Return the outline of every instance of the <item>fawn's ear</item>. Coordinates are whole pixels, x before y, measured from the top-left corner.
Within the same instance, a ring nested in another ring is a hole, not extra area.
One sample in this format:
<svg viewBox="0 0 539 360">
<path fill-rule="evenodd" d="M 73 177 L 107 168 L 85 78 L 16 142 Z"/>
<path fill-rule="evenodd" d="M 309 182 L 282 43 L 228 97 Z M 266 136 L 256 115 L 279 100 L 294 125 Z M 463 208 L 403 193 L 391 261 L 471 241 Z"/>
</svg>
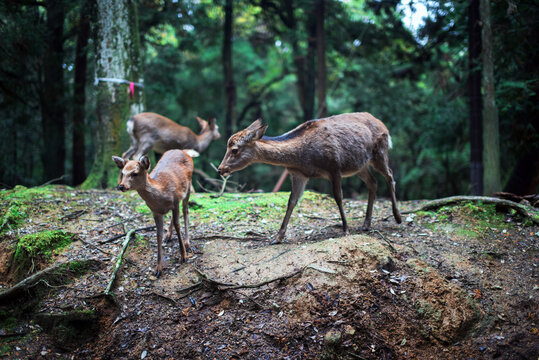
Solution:
<svg viewBox="0 0 539 360">
<path fill-rule="evenodd" d="M 149 156 L 143 155 L 140 159 L 139 161 L 142 167 L 146 170 L 148 170 L 150 166 L 150 161 L 148 157 Z"/>
<path fill-rule="evenodd" d="M 197 116 L 196 115 L 196 119 L 199 124 L 200 127 L 203 128 L 208 124 L 207 121 Z"/>
<path fill-rule="evenodd" d="M 125 167 L 126 160 L 120 157 L 116 156 L 112 156 L 112 160 L 115 162 L 118 167 L 118 168 L 123 169 L 124 165 Z"/>
</svg>

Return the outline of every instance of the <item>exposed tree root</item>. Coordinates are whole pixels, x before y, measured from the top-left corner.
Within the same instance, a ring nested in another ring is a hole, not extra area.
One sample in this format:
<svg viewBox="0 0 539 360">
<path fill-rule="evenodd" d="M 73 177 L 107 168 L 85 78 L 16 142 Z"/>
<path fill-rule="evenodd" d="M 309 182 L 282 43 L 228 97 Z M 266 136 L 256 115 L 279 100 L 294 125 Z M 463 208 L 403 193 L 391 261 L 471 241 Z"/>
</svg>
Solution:
<svg viewBox="0 0 539 360">
<path fill-rule="evenodd" d="M 63 283 L 73 271 L 70 267 L 71 264 L 76 265 L 78 269 L 82 266 L 90 267 L 102 263 L 98 260 L 88 259 L 86 260 L 61 262 L 38 272 L 26 278 L 10 288 L 0 293 L 0 303 L 14 300 L 26 293 L 30 292 L 31 289 L 41 283 L 45 284 L 52 287 L 49 283 L 56 283 L 60 282 Z"/>
<path fill-rule="evenodd" d="M 110 242 L 111 242 L 127 235 L 127 233 L 121 233 L 123 234 L 116 235 L 108 239 L 101 241 L 100 240 L 100 244 L 104 244 Z M 133 232 L 144 231 L 148 231 L 153 230 L 156 228 L 154 224 L 153 226 L 151 226 L 143 227 L 132 230 Z"/>
<path fill-rule="evenodd" d="M 418 209 L 402 212 L 402 214 L 408 214 L 436 209 L 448 205 L 463 202 L 481 202 L 487 204 L 493 204 L 513 209 L 520 215 L 530 220 L 535 224 L 539 224 L 539 220 L 530 214 L 527 207 L 509 200 L 501 199 L 492 197 L 476 196 L 453 196 L 450 197 L 429 201 L 423 204 Z"/>
</svg>

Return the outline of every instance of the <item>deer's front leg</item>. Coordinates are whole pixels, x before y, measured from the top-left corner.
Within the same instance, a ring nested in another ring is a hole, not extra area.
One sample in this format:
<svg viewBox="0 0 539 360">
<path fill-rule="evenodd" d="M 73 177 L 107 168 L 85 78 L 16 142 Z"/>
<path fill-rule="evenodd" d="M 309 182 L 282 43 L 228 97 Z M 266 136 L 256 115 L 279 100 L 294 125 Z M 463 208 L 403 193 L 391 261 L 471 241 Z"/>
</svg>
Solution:
<svg viewBox="0 0 539 360">
<path fill-rule="evenodd" d="M 271 244 L 276 244 L 281 242 L 284 238 L 291 215 L 299 199 L 302 195 L 308 180 L 308 178 L 303 175 L 299 173 L 294 172 L 290 172 L 292 183 L 292 187 L 287 209 L 286 213 L 284 218 L 280 229 L 274 241 L 271 242 Z"/>
<path fill-rule="evenodd" d="M 164 267 L 163 252 L 162 248 L 163 230 L 164 230 L 163 223 L 163 215 L 154 214 L 154 219 L 156 224 L 157 238 L 157 246 L 158 250 L 157 259 L 157 265 L 155 271 L 155 276 L 160 277 L 162 273 Z"/>
<path fill-rule="evenodd" d="M 338 206 L 343 225 L 343 231 L 347 236 L 349 233 L 349 231 L 345 214 L 342 203 L 342 183 L 341 185 L 342 178 L 340 174 L 334 174 L 331 180 L 333 191 L 334 198 Z"/>
<path fill-rule="evenodd" d="M 174 225 L 178 237 L 180 249 L 181 261 L 182 263 L 185 262 L 187 257 L 186 250 L 184 243 L 182 239 L 179 223 L 179 204 L 175 202 L 174 207 L 172 213 L 173 211 L 173 217 L 172 222 Z"/>
</svg>

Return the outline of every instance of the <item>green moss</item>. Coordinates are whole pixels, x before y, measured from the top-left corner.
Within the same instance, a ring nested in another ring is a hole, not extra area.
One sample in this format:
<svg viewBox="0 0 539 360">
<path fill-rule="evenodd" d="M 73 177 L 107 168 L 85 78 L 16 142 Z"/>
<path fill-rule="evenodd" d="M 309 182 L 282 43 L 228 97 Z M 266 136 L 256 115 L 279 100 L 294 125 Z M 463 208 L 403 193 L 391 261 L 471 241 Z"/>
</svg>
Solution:
<svg viewBox="0 0 539 360">
<path fill-rule="evenodd" d="M 49 231 L 51 230 L 42 232 L 26 235 L 19 239 L 14 257 L 17 262 L 25 262 L 32 259 L 39 258 L 43 258 L 47 260 L 51 259 L 54 252 L 67 247 L 75 238 L 77 235 L 60 230 Z"/>
<path fill-rule="evenodd" d="M 28 188 L 20 185 L 16 185 L 13 189 L 0 192 L 0 201 L 13 200 L 17 200 L 26 203 L 36 199 L 37 198 L 52 197 L 55 191 L 55 186 L 53 185 L 44 186 Z"/>
<path fill-rule="evenodd" d="M 88 261 L 71 261 L 70 263 L 66 264 L 66 269 L 71 272 L 76 276 L 80 276 L 86 273 L 91 267 L 91 266 Z"/>
<path fill-rule="evenodd" d="M 144 203 L 135 207 L 135 211 L 142 214 L 148 214 L 148 215 L 152 214 L 152 213 L 148 206 Z"/>
<path fill-rule="evenodd" d="M 195 194 L 190 198 L 195 204 L 191 207 L 191 211 L 195 212 L 203 222 L 213 222 L 217 221 L 225 223 L 245 218 L 248 215 L 252 215 L 262 219 L 279 219 L 283 217 L 286 210 L 290 193 L 286 192 L 279 192 L 277 193 L 229 194 L 225 194 L 217 199 L 211 198 L 210 194 Z M 317 193 L 306 191 L 301 200 L 302 201 L 322 202 L 323 195 Z"/>
<path fill-rule="evenodd" d="M 0 235 L 4 234 L 7 231 L 15 229 L 19 227 L 23 224 L 24 220 L 28 218 L 28 214 L 25 207 L 21 203 L 17 202 L 12 202 L 9 206 L 6 211 L 3 215 L 0 224 Z"/>
</svg>

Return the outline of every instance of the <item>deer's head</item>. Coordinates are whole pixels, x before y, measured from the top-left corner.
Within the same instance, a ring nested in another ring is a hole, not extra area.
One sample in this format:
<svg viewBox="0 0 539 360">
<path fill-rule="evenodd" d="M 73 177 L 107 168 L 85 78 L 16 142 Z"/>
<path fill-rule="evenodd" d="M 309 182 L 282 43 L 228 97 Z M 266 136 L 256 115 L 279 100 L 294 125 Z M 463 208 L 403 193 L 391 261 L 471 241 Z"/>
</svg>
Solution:
<svg viewBox="0 0 539 360">
<path fill-rule="evenodd" d="M 220 138 L 221 136 L 219 132 L 219 127 L 216 123 L 216 119 L 213 117 L 211 118 L 207 121 L 197 116 L 196 118 L 201 128 L 201 130 L 200 134 L 211 132 L 212 138 L 212 140 L 216 140 Z"/>
<path fill-rule="evenodd" d="M 150 162 L 148 157 L 144 154 L 139 161 L 133 160 L 129 160 L 116 156 L 111 157 L 121 171 L 118 182 L 118 189 L 124 192 L 130 190 L 135 190 L 143 188 L 146 183 L 147 174 L 150 167 Z"/>
<path fill-rule="evenodd" d="M 252 123 L 249 127 L 232 135 L 228 141 L 226 153 L 218 169 L 220 174 L 224 176 L 227 176 L 233 172 L 238 171 L 244 168 L 254 161 L 256 156 L 255 151 L 255 143 L 263 137 L 268 125 L 263 123 L 260 118 Z"/>
</svg>

